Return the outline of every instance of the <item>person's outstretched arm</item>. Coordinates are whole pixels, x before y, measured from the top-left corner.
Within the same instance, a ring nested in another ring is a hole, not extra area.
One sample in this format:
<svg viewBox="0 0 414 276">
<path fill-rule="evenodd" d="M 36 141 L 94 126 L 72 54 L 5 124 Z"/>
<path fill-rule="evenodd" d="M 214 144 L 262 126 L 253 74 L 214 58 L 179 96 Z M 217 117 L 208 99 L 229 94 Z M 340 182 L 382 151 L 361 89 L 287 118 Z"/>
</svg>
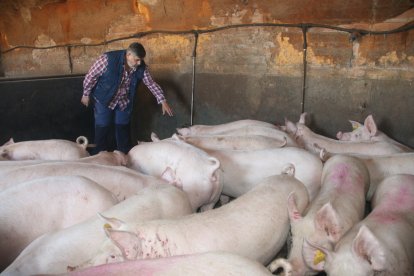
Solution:
<svg viewBox="0 0 414 276">
<path fill-rule="evenodd" d="M 164 116 L 166 112 L 169 116 L 173 116 L 173 111 L 166 101 L 163 90 L 162 89 L 153 79 L 149 71 L 148 66 L 147 66 L 144 72 L 143 81 L 143 82 L 148 88 L 152 94 L 156 97 L 157 101 L 157 103 L 162 105 L 162 110 Z"/>
</svg>

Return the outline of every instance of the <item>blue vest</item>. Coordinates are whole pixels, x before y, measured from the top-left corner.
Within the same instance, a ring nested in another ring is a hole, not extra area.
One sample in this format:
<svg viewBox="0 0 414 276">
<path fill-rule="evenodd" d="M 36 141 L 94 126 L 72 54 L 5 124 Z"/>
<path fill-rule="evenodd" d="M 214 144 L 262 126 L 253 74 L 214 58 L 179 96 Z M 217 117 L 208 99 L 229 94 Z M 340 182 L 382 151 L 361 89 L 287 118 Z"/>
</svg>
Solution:
<svg viewBox="0 0 414 276">
<path fill-rule="evenodd" d="M 107 69 L 103 74 L 98 80 L 95 86 L 92 91 L 94 98 L 100 103 L 106 106 L 108 106 L 113 97 L 116 93 L 121 83 L 122 77 L 123 67 L 125 62 L 125 58 L 126 50 L 120 50 L 116 51 L 105 52 L 108 58 L 108 65 Z M 131 111 L 132 109 L 134 96 L 135 96 L 137 85 L 139 84 L 143 77 L 146 66 L 143 60 L 132 75 L 130 85 L 128 91 L 129 104 L 124 111 Z"/>
</svg>

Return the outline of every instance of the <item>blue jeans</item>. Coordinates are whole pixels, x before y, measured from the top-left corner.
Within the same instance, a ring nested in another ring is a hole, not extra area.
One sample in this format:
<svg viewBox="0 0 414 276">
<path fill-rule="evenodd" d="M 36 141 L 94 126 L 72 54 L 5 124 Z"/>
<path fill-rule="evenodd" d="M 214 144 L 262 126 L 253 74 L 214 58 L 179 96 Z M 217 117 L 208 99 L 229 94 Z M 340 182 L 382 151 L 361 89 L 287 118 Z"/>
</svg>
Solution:
<svg viewBox="0 0 414 276">
<path fill-rule="evenodd" d="M 128 111 L 121 111 L 118 105 L 113 110 L 95 100 L 94 105 L 95 129 L 95 142 L 96 146 L 94 154 L 104 150 L 108 150 L 108 143 L 107 138 L 110 130 L 113 124 L 115 124 L 115 134 L 116 144 L 117 150 L 127 153 L 130 148 L 130 134 L 129 127 L 131 113 L 131 109 L 126 108 Z"/>
<path fill-rule="evenodd" d="M 130 120 L 131 112 L 131 110 L 127 108 L 125 109 L 130 111 L 121 111 L 118 105 L 116 106 L 114 110 L 109 109 L 108 107 L 102 104 L 95 100 L 94 108 L 95 126 L 99 126 L 102 127 L 107 126 L 111 126 L 114 122 L 115 124 L 124 125 L 129 124 Z"/>
</svg>

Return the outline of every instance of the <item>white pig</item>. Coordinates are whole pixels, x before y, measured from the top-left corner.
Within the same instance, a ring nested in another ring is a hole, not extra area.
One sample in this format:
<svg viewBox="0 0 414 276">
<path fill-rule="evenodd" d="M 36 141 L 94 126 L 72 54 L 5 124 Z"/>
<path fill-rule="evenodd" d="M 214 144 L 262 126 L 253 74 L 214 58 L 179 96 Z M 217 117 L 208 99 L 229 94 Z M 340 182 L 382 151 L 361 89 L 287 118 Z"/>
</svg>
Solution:
<svg viewBox="0 0 414 276">
<path fill-rule="evenodd" d="M 194 125 L 189 127 L 183 128 L 177 128 L 177 133 L 184 136 L 195 135 L 211 135 L 220 134 L 223 132 L 236 129 L 243 128 L 249 126 L 258 126 L 272 128 L 276 128 L 276 126 L 270 123 L 262 121 L 256 120 L 247 119 L 243 120 L 239 120 L 227 123 L 214 125 Z"/>
<path fill-rule="evenodd" d="M 314 243 L 330 248 L 355 224 L 362 220 L 364 214 L 365 198 L 369 185 L 369 175 L 367 169 L 361 161 L 354 157 L 336 155 L 328 160 L 323 167 L 321 189 L 316 198 L 311 202 L 309 207 L 305 216 L 302 216 L 294 204 L 288 206 L 292 237 L 292 246 L 289 253 L 288 260 L 282 259 L 277 259 L 270 264 L 269 268 L 272 272 L 276 271 L 279 267 L 283 267 L 285 274 L 292 275 L 307 275 L 316 274 L 317 272 L 312 270 L 306 265 L 302 256 L 302 250 L 304 238 Z"/>
<path fill-rule="evenodd" d="M 80 271 L 75 271 L 67 275 L 70 276 L 93 276 L 98 275 L 115 276 L 120 275 L 125 276 L 148 275 L 160 276 L 162 275 L 171 276 L 194 275 L 202 275 L 209 276 L 214 275 L 263 276 L 270 276 L 272 275 L 262 264 L 244 257 L 226 252 L 209 252 L 197 254 L 184 255 L 165 258 L 131 261 L 122 262 L 109 264 L 93 267 Z"/>
<path fill-rule="evenodd" d="M 217 159 L 209 155 L 204 151 L 179 139 L 177 135 L 172 136 L 174 137 L 154 142 L 143 142 L 132 148 L 128 153 L 129 162 L 128 167 L 148 175 L 158 176 L 171 181 L 184 190 L 189 195 L 190 201 L 195 210 L 201 205 L 203 210 L 207 210 L 212 208 L 219 199 L 222 189 L 222 185 L 219 179 L 218 170 L 220 163 Z"/>
<path fill-rule="evenodd" d="M 369 191 L 367 195 L 367 200 L 370 201 L 377 187 L 381 181 L 390 176 L 397 174 L 414 174 L 414 153 L 398 153 L 395 154 L 380 156 L 371 157 L 367 156 L 358 156 L 364 163 L 368 169 L 370 176 L 370 187 Z"/>
<path fill-rule="evenodd" d="M 312 152 L 319 155 L 322 148 L 331 154 L 355 154 L 375 156 L 395 153 L 404 152 L 402 149 L 393 143 L 381 141 L 377 142 L 362 142 L 340 141 L 316 134 L 305 125 L 305 121 L 306 113 L 302 113 L 299 122 L 295 124 L 287 120 L 286 121 L 286 131 L 294 137 L 299 145 Z"/>
<path fill-rule="evenodd" d="M 352 126 L 353 131 L 344 133 L 339 131 L 336 136 L 339 140 L 346 141 L 363 142 L 361 141 L 380 142 L 388 142 L 396 145 L 406 152 L 410 152 L 414 150 L 394 140 L 389 137 L 384 133 L 378 130 L 378 128 L 374 120 L 372 115 L 370 115 L 365 118 L 364 124 L 355 121 L 349 120 Z"/>
<path fill-rule="evenodd" d="M 288 215 L 285 211 L 289 200 L 297 200 L 299 210 L 303 211 L 308 203 L 307 191 L 302 183 L 290 175 L 282 174 L 267 178 L 252 190 L 227 204 L 215 209 L 204 212 L 182 217 L 174 220 L 158 220 L 142 223 L 128 224 L 122 229 L 106 228 L 107 235 L 113 241 L 113 245 L 104 246 L 102 252 L 84 265 L 84 267 L 102 264 L 110 261 L 112 255 L 117 259 L 131 260 L 164 257 L 200 253 L 211 251 L 224 251 L 240 255 L 258 261 L 263 264 L 267 263 L 277 254 L 284 244 L 288 233 Z"/>
<path fill-rule="evenodd" d="M 325 270 L 328 275 L 343 276 L 351 275 L 356 276 L 379 275 L 377 276 L 414 275 L 414 175 L 394 175 L 384 180 L 377 188 L 372 201 L 373 210 L 367 217 L 348 231 L 342 239 L 338 242 L 333 251 L 308 241 L 304 243 L 304 258 L 309 266 L 316 270 Z"/>
<path fill-rule="evenodd" d="M 120 202 L 121 201 L 128 197 L 133 195 L 142 188 L 157 183 L 165 183 L 165 180 L 156 177 L 145 175 L 136 171 L 120 166 L 109 166 L 76 162 L 64 161 L 60 162 L 46 163 L 14 168 L 0 174 L 0 191 L 15 184 L 38 178 L 52 176 L 79 175 L 91 179 L 114 194 Z"/>
<path fill-rule="evenodd" d="M 58 177 L 49 177 L 26 182 L 15 185 L 1 192 L 0 197 L 1 206 L 0 211 L 0 271 L 10 264 L 27 245 L 36 238 L 46 232 L 67 227 L 80 222 L 94 215 L 98 212 L 103 211 L 118 203 L 114 195 L 91 180 L 80 176 L 62 176 Z"/>
<path fill-rule="evenodd" d="M 114 166 L 126 166 L 128 160 L 126 155 L 122 152 L 116 150 L 112 152 L 102 151 L 95 155 L 81 158 L 71 161 L 73 162 L 90 163 L 103 165 Z M 17 167 L 22 167 L 30 165 L 40 164 L 47 163 L 59 162 L 61 160 L 21 160 L 17 161 L 0 161 L 0 173 Z M 65 160 L 61 162 L 66 162 Z"/>
<path fill-rule="evenodd" d="M 295 168 L 295 177 L 303 183 L 307 189 L 309 193 L 310 200 L 313 200 L 320 188 L 322 170 L 323 166 L 322 161 L 316 156 L 303 149 L 292 147 L 284 148 L 273 148 L 261 150 L 211 150 L 207 151 L 210 155 L 215 157 L 220 161 L 221 181 L 223 185 L 223 194 L 233 197 L 238 197 L 250 190 L 261 180 L 266 177 L 276 174 L 280 174 L 285 168 L 285 164 L 293 164 Z"/>
<path fill-rule="evenodd" d="M 89 154 L 86 150 L 88 143 L 86 138 L 79 139 L 78 137 L 77 141 L 81 140 L 85 143 L 77 143 L 66 140 L 56 139 L 43 140 L 25 141 L 15 143 L 12 138 L 2 146 L 0 146 L 0 155 L 3 160 L 33 160 L 37 159 L 44 160 L 72 160 L 89 156 Z"/>
<path fill-rule="evenodd" d="M 145 188 L 141 190 L 135 195 L 123 201 L 102 213 L 101 217 L 96 216 L 76 225 L 57 231 L 52 231 L 39 237 L 26 247 L 16 259 L 1 275 L 24 275 L 54 273 L 63 273 L 73 270 L 78 265 L 87 261 L 97 254 L 101 244 L 107 239 L 105 235 L 104 226 L 106 220 L 110 221 L 112 229 L 122 228 L 124 221 L 134 221 L 134 222 L 165 218 L 172 218 L 190 214 L 192 209 L 187 196 L 184 192 L 171 185 L 161 184 Z M 33 227 L 38 226 L 35 223 Z"/>
<path fill-rule="evenodd" d="M 224 150 L 228 149 L 237 150 L 252 150 L 272 148 L 279 148 L 287 146 L 287 138 L 283 141 L 274 138 L 268 137 L 261 135 L 243 135 L 239 136 L 227 135 L 208 135 L 206 136 L 183 136 L 182 139 L 186 142 L 204 150 Z"/>
</svg>

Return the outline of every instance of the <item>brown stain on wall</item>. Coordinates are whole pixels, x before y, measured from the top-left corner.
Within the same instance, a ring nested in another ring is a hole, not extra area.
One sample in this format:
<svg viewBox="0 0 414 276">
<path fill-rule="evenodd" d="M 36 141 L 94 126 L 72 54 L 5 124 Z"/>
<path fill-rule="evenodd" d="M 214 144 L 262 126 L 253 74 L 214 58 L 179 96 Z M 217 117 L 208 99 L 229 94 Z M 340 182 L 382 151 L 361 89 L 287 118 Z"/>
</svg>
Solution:
<svg viewBox="0 0 414 276">
<path fill-rule="evenodd" d="M 324 24 L 370 24 L 379 23 L 402 14 L 411 8 L 414 4 L 409 0 L 379 0 L 365 1 L 353 0 L 349 1 L 335 0 L 287 0 L 275 2 L 270 0 L 258 1 L 208 0 L 106 0 L 64 0 L 50 1 L 46 0 L 28 1 L 2 0 L 0 4 L 0 30 L 2 34 L 1 45 L 2 51 L 17 45 L 31 45 L 41 32 L 52 38 L 57 44 L 78 43 L 81 39 L 86 37 L 95 42 L 103 41 L 108 35 L 109 30 L 120 24 L 117 29 L 125 28 L 130 32 L 137 32 L 157 29 L 172 30 L 207 29 L 215 26 L 231 24 L 244 24 L 257 22 L 284 23 L 302 23 L 306 22 Z"/>
<path fill-rule="evenodd" d="M 203 30 L 235 24 L 268 23 L 314 23 L 372 30 L 383 28 L 392 29 L 412 22 L 414 17 L 413 0 L 376 0 L 366 1 L 352 0 L 348 1 L 336 0 L 284 0 L 275 2 L 271 0 L 130 0 L 25 0 L 1 0 L 0 5 L 0 49 L 4 51 L 16 46 L 30 46 L 43 47 L 68 44 L 87 45 L 104 42 L 109 40 L 128 37 L 137 33 L 154 30 L 163 30 L 184 31 L 195 29 Z M 254 74 L 283 74 L 299 76 L 303 61 L 303 36 L 300 28 L 259 27 L 257 28 L 240 28 L 211 33 L 204 33 L 199 36 L 198 59 L 200 72 Z M 390 66 L 404 69 L 413 65 L 414 54 L 413 31 L 384 36 L 365 36 L 354 42 L 350 41 L 348 33 L 321 28 L 309 28 L 307 35 L 308 42 L 307 57 L 308 65 L 321 69 L 342 68 L 356 76 L 361 76 L 354 68 L 368 67 L 380 70 Z M 55 58 L 63 54 L 67 58 L 67 48 L 49 49 L 42 54 L 35 50 L 2 54 L 2 64 L 6 75 L 25 74 L 25 70 L 34 73 L 50 74 Z M 171 38 L 160 35 L 149 39 L 154 61 L 165 60 L 163 67 L 181 64 L 179 68 L 187 68 L 192 51 L 187 38 L 179 37 Z M 84 73 L 96 57 L 99 51 L 123 48 L 128 44 L 125 39 L 123 43 L 111 43 L 103 47 L 81 53 L 77 47 L 72 47 L 74 72 Z M 160 55 L 165 49 L 189 49 L 183 65 L 181 63 L 182 54 Z M 68 72 L 68 61 L 59 60 L 61 65 L 56 73 L 63 74 Z M 16 65 L 13 61 L 17 56 L 25 63 Z M 81 61 L 78 57 L 82 57 L 86 61 Z"/>
</svg>

